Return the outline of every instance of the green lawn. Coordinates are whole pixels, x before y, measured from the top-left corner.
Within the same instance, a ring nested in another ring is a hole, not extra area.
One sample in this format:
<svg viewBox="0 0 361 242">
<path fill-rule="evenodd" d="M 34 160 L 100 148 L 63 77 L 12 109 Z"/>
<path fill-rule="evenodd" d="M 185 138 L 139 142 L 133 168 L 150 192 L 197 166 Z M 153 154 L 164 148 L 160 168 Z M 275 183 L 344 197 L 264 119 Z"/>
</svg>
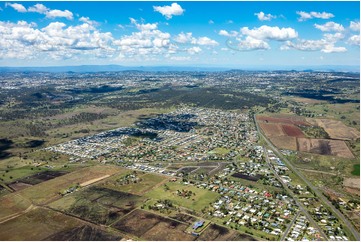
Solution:
<svg viewBox="0 0 361 242">
<path fill-rule="evenodd" d="M 144 195 L 147 197 L 158 200 L 159 199 L 168 199 L 172 201 L 176 204 L 196 211 L 201 211 L 205 207 L 209 205 L 209 203 L 216 201 L 216 199 L 220 197 L 219 193 L 212 192 L 208 190 L 198 188 L 194 186 L 176 183 L 169 182 L 165 184 L 169 187 L 169 190 L 165 190 L 163 186 L 158 187 L 147 193 Z M 191 191 L 196 194 L 190 197 L 192 198 L 185 198 L 177 195 L 176 192 L 178 190 L 182 190 L 182 189 Z"/>
</svg>

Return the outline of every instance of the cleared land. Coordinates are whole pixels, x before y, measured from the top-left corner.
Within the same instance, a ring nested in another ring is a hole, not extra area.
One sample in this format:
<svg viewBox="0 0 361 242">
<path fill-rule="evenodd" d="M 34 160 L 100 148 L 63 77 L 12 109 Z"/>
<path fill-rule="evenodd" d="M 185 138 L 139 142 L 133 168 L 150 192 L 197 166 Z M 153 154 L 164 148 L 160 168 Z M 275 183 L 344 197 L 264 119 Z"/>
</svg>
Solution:
<svg viewBox="0 0 361 242">
<path fill-rule="evenodd" d="M 239 232 L 232 230 L 229 229 L 225 227 L 214 224 L 212 224 L 206 228 L 204 232 L 202 232 L 202 233 L 197 240 L 206 241 L 254 241 L 256 240 L 252 237 L 244 234 L 240 234 Z"/>
<path fill-rule="evenodd" d="M 43 240 L 55 233 L 65 230 L 73 228 L 76 226 L 79 226 L 79 221 L 74 218 L 49 210 L 38 208 L 18 217 L 7 221 L 1 224 L 0 236 L 0 240 L 4 241 L 9 240 L 30 240 L 32 241 Z"/>
<path fill-rule="evenodd" d="M 329 134 L 330 138 L 335 139 L 348 140 L 352 140 L 356 139 L 360 137 L 360 132 L 354 128 L 346 126 L 345 124 L 340 121 L 329 119 L 307 119 L 307 121 L 313 124 L 321 127 Z"/>
<path fill-rule="evenodd" d="M 184 232 L 189 225 L 167 218 L 163 217 L 159 215 L 142 210 L 138 209 L 129 214 L 113 225 L 113 227 L 125 233 L 147 240 L 161 240 L 165 241 L 186 240 L 194 240 L 194 236 L 191 235 Z"/>
<path fill-rule="evenodd" d="M 43 240 L 50 241 L 114 241 L 118 241 L 122 239 L 122 236 L 116 235 L 114 235 L 94 227 L 87 225 L 86 225 L 78 227 L 62 231 L 50 236 Z"/>
<path fill-rule="evenodd" d="M 354 158 L 353 154 L 352 153 L 347 146 L 344 141 L 337 140 L 317 139 L 301 138 L 297 138 L 297 146 L 299 151 L 319 154 L 324 155 L 331 155 L 341 157 L 350 158 Z"/>
</svg>

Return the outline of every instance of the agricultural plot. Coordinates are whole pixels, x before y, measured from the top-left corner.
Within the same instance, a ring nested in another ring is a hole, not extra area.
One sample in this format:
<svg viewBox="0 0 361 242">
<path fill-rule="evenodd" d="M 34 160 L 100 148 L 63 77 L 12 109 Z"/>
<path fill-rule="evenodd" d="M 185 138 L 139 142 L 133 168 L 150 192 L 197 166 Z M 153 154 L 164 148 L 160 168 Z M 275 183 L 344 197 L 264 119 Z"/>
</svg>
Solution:
<svg viewBox="0 0 361 242">
<path fill-rule="evenodd" d="M 147 240 L 160 240 L 164 241 L 185 240 L 194 240 L 193 236 L 184 232 L 188 226 L 188 225 L 162 216 L 141 210 L 136 210 L 129 214 L 113 225 L 113 227 L 125 233 Z"/>
<path fill-rule="evenodd" d="M 16 191 L 21 190 L 28 187 L 50 180 L 63 175 L 67 174 L 67 172 L 61 171 L 44 171 L 21 179 L 7 185 Z"/>
<path fill-rule="evenodd" d="M 112 175 L 123 170 L 117 167 L 105 166 L 94 166 L 81 169 L 73 172 L 36 185 L 23 190 L 19 191 L 20 194 L 35 203 L 41 203 L 43 204 L 61 198 L 60 193 L 64 191 L 70 187 L 76 184 L 81 184 L 97 178 L 103 177 L 106 175 Z"/>
<path fill-rule="evenodd" d="M 293 125 L 281 125 L 284 132 L 287 136 L 296 137 L 304 137 L 304 135 L 301 129 Z"/>
<path fill-rule="evenodd" d="M 98 224 L 104 224 L 108 225 L 114 222 L 121 217 L 133 210 L 139 203 L 143 201 L 142 197 L 128 193 L 113 190 L 106 188 L 95 186 L 93 186 L 65 197 L 49 205 L 54 208 L 81 218 L 88 221 Z"/>
<path fill-rule="evenodd" d="M 297 150 L 297 139 L 296 137 L 284 136 L 280 136 L 278 137 L 270 137 L 270 139 L 274 145 L 280 148 L 284 149 L 293 150 Z"/>
<path fill-rule="evenodd" d="M 1 224 L 0 236 L 0 240 L 4 241 L 9 240 L 27 240 L 34 241 L 43 240 L 50 236 L 63 230 L 71 229 L 79 225 L 79 221 L 74 218 L 49 210 L 38 208 L 20 216 L 13 219 L 7 221 Z"/>
<path fill-rule="evenodd" d="M 0 221 L 3 221 L 15 215 L 19 214 L 29 208 L 31 205 L 30 201 L 26 200 L 22 197 L 15 193 L 10 193 L 0 198 L 1 209 L 0 210 Z"/>
<path fill-rule="evenodd" d="M 260 126 L 267 136 L 272 136 L 270 137 L 279 136 L 284 136 L 286 135 L 282 128 L 279 124 L 273 123 L 259 123 Z"/>
<path fill-rule="evenodd" d="M 319 154 L 324 155 L 330 155 L 347 158 L 354 158 L 353 154 L 352 153 L 347 146 L 344 141 L 337 140 L 317 139 L 302 138 L 298 138 L 297 141 L 297 146 L 299 151 Z"/>
<path fill-rule="evenodd" d="M 62 231 L 57 233 L 50 236 L 43 240 L 50 241 L 114 241 L 118 241 L 122 239 L 123 238 L 119 235 L 114 235 L 112 234 L 91 226 L 87 225 L 82 226 Z"/>
<path fill-rule="evenodd" d="M 311 125 L 304 119 L 306 118 L 295 116 L 285 116 L 287 115 L 281 116 L 280 114 L 280 117 L 258 116 L 257 115 L 257 120 L 260 121 L 268 123 L 278 123 L 294 125 L 301 125 L 306 126 Z"/>
<path fill-rule="evenodd" d="M 349 140 L 354 140 L 360 137 L 360 133 L 357 129 L 350 127 L 346 126 L 345 124 L 340 121 L 329 119 L 307 119 L 309 122 L 313 124 L 321 127 L 329 134 L 330 138 L 334 139 Z"/>
<path fill-rule="evenodd" d="M 229 229 L 225 227 L 214 224 L 211 224 L 205 229 L 198 238 L 197 240 L 204 241 L 254 241 L 256 240 L 252 237 L 244 234 L 240 234 L 239 232 L 232 230 Z"/>
</svg>

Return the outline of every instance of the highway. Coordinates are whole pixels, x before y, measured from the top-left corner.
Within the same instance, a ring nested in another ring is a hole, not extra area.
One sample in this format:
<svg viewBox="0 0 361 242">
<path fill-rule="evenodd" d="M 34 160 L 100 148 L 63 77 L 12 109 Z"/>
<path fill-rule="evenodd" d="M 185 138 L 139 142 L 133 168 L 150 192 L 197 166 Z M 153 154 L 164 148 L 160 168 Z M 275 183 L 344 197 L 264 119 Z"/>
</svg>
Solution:
<svg viewBox="0 0 361 242">
<path fill-rule="evenodd" d="M 356 241 L 360 241 L 360 234 L 351 223 L 339 210 L 335 208 L 329 200 L 307 179 L 294 167 L 288 159 L 284 157 L 282 153 L 266 138 L 261 131 L 256 120 L 256 115 L 254 115 L 254 120 L 256 127 L 257 130 L 260 136 L 265 140 L 268 145 L 278 157 L 282 159 L 282 161 L 286 164 L 288 168 L 294 172 L 295 174 L 299 176 L 299 177 L 322 202 L 327 205 L 336 216 L 344 223 L 345 227 L 346 227 L 350 230 Z"/>
</svg>

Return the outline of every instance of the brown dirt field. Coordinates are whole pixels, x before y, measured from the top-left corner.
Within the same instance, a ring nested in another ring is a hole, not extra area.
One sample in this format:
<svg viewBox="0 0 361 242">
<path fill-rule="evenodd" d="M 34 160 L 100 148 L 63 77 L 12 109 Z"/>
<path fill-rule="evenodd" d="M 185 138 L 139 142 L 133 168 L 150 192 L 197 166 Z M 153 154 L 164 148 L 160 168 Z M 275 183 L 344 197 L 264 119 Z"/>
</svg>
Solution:
<svg viewBox="0 0 361 242">
<path fill-rule="evenodd" d="M 116 223 L 116 224 L 112 225 L 114 228 L 126 233 L 140 237 L 149 230 L 161 221 L 164 219 L 160 216 L 152 213 L 141 210 L 138 209 L 129 214 Z"/>
<path fill-rule="evenodd" d="M 160 240 L 164 241 L 185 240 L 194 240 L 193 236 L 184 232 L 187 229 L 188 225 L 153 213 L 138 209 L 129 214 L 112 226 L 122 232 L 130 234 L 146 240 L 158 241 Z"/>
<path fill-rule="evenodd" d="M 301 138 L 297 138 L 297 147 L 299 151 L 324 155 L 330 155 L 347 158 L 354 158 L 353 154 L 352 153 L 349 149 L 344 141 L 336 140 L 319 139 Z"/>
<path fill-rule="evenodd" d="M 31 187 L 32 185 L 21 182 L 16 183 L 10 184 L 8 186 L 16 191 L 18 191 L 24 189 L 28 187 Z"/>
<path fill-rule="evenodd" d="M 331 138 L 336 139 L 348 140 L 352 140 L 356 139 L 360 137 L 360 132 L 354 128 L 346 126 L 345 124 L 340 121 L 329 119 L 307 119 L 307 121 L 314 125 L 317 125 L 321 127 L 328 133 Z"/>
<path fill-rule="evenodd" d="M 79 221 L 71 217 L 58 213 L 48 210 L 38 208 L 18 217 L 1 224 L 0 235 L 0 240 L 4 241 L 13 240 L 18 240 L 22 241 L 26 240 L 35 241 L 42 240 L 53 234 L 65 229 L 69 229 L 79 225 Z"/>
<path fill-rule="evenodd" d="M 0 210 L 0 221 L 2 221 L 8 217 L 9 217 L 15 214 L 25 211 L 31 204 L 31 203 L 20 196 L 16 193 L 12 193 L 4 196 L 0 198 L 1 209 Z"/>
<path fill-rule="evenodd" d="M 297 127 L 293 125 L 281 125 L 283 130 L 286 135 L 294 137 L 305 137 L 303 133 L 300 128 Z"/>
<path fill-rule="evenodd" d="M 64 230 L 48 237 L 43 240 L 50 241 L 114 241 L 118 241 L 122 239 L 122 237 L 118 235 L 114 235 L 96 228 L 88 225 L 84 225 L 79 227 L 66 230 Z"/>
<path fill-rule="evenodd" d="M 187 228 L 188 226 L 184 224 L 174 221 L 170 220 L 166 222 L 161 222 L 156 225 L 149 230 L 141 237 L 145 239 L 145 240 L 156 241 L 190 241 L 195 239 L 195 237 L 188 233 L 184 232 Z"/>
<path fill-rule="evenodd" d="M 360 188 L 360 178 L 345 178 L 343 184 L 343 186 L 351 188 L 354 188 L 359 190 Z"/>
<path fill-rule="evenodd" d="M 270 139 L 273 144 L 279 148 L 284 149 L 293 150 L 297 150 L 297 144 L 296 137 L 284 136 L 280 136 L 278 137 L 271 137 Z"/>
<path fill-rule="evenodd" d="M 285 134 L 281 126 L 282 125 L 271 123 L 259 123 L 260 126 L 266 135 L 266 136 L 270 137 L 279 136 L 284 136 Z"/>
<path fill-rule="evenodd" d="M 211 224 L 211 225 L 207 227 L 205 231 L 199 236 L 197 240 L 202 241 L 255 241 L 255 239 L 250 236 L 238 233 L 237 231 L 231 230 L 222 226 L 217 225 L 215 224 Z"/>
</svg>

